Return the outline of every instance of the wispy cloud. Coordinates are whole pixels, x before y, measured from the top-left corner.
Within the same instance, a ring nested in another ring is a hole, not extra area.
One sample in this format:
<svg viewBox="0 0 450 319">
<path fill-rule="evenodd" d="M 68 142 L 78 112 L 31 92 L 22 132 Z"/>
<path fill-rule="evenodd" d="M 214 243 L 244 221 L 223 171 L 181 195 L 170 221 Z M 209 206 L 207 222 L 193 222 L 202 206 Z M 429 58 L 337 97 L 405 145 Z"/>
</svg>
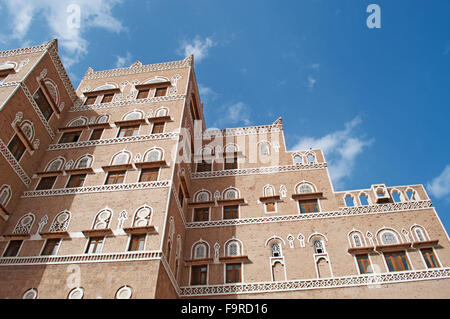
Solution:
<svg viewBox="0 0 450 319">
<path fill-rule="evenodd" d="M 307 150 L 311 148 L 316 149 L 322 149 L 326 157 L 329 167 L 330 174 L 336 187 L 342 187 L 346 178 L 350 177 L 353 168 L 357 157 L 363 150 L 374 142 L 374 139 L 367 139 L 356 135 L 354 129 L 362 123 L 361 117 L 355 117 L 352 121 L 345 123 L 345 127 L 343 130 L 339 130 L 318 138 L 312 137 L 304 137 L 300 139 L 298 143 L 294 146 L 293 150 Z"/>
<path fill-rule="evenodd" d="M 89 42 L 85 37 L 86 31 L 92 28 L 100 28 L 112 32 L 118 33 L 124 30 L 123 24 L 112 15 L 112 9 L 118 4 L 123 0 L 13 0 L 3 0 L 8 13 L 9 20 L 10 38 L 21 41 L 26 41 L 26 37 L 34 21 L 41 16 L 42 16 L 53 37 L 58 37 L 61 48 L 64 50 L 63 59 L 67 67 L 79 61 L 88 51 Z"/>
<path fill-rule="evenodd" d="M 308 89 L 313 89 L 315 87 L 317 80 L 317 79 L 310 75 L 311 76 L 308 76 L 306 84 L 305 82 L 305 87 L 310 88 Z"/>
<path fill-rule="evenodd" d="M 116 60 L 115 67 L 118 68 L 122 68 L 125 66 L 126 66 L 130 65 L 132 60 L 132 56 L 130 52 L 127 52 L 125 56 L 116 56 Z"/>
<path fill-rule="evenodd" d="M 181 44 L 177 51 L 179 55 L 186 56 L 193 54 L 196 62 L 200 62 L 209 55 L 209 49 L 217 45 L 209 36 L 204 39 L 197 35 L 194 39 L 190 40 L 184 40 Z"/>
<path fill-rule="evenodd" d="M 251 110 L 250 106 L 245 103 L 241 101 L 234 103 L 228 103 L 223 105 L 219 108 L 220 114 L 224 114 L 214 124 L 215 127 L 228 127 L 233 126 L 242 125 L 246 126 L 251 125 Z"/>
<path fill-rule="evenodd" d="M 202 100 L 207 103 L 210 102 L 217 100 L 217 99 L 220 95 L 219 93 L 215 92 L 212 88 L 204 86 L 205 85 L 199 84 L 198 87 L 200 95 Z"/>
<path fill-rule="evenodd" d="M 427 183 L 426 189 L 435 197 L 439 199 L 444 197 L 450 195 L 450 164 L 448 164 L 439 176 L 435 177 L 431 182 Z M 450 198 L 447 199 L 450 201 Z"/>
</svg>

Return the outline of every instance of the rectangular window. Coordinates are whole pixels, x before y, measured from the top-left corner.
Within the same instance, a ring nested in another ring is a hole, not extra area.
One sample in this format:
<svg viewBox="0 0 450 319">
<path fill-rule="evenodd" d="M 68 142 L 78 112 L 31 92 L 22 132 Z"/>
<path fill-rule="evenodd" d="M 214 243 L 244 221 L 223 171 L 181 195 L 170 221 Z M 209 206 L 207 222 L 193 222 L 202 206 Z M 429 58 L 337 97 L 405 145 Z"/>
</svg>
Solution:
<svg viewBox="0 0 450 319">
<path fill-rule="evenodd" d="M 439 267 L 439 265 L 436 257 L 434 253 L 433 249 L 429 248 L 430 249 L 421 249 L 421 252 L 426 264 L 428 268 L 435 268 Z"/>
<path fill-rule="evenodd" d="M 22 142 L 18 136 L 19 135 L 15 135 L 11 141 L 8 146 L 8 148 L 16 160 L 19 161 L 26 149 L 25 145 Z"/>
<path fill-rule="evenodd" d="M 105 94 L 102 99 L 101 103 L 104 104 L 104 103 L 108 103 L 112 102 L 114 95 L 114 93 L 110 94 Z"/>
<path fill-rule="evenodd" d="M 238 165 L 237 158 L 235 157 L 233 158 L 226 158 L 225 161 L 224 168 L 225 170 L 238 169 Z"/>
<path fill-rule="evenodd" d="M 132 235 L 131 238 L 129 247 L 128 251 L 140 251 L 144 250 L 146 235 L 144 234 L 142 235 Z"/>
<path fill-rule="evenodd" d="M 53 177 L 45 177 L 41 178 L 41 179 L 35 190 L 47 190 L 52 189 L 57 177 L 55 176 L 51 176 Z"/>
<path fill-rule="evenodd" d="M 182 190 L 182 189 L 181 185 L 179 188 L 178 197 L 181 207 L 183 208 L 184 198 L 184 194 Z"/>
<path fill-rule="evenodd" d="M 139 90 L 137 97 L 137 99 L 144 99 L 148 98 L 149 93 L 150 89 L 142 89 L 144 90 Z"/>
<path fill-rule="evenodd" d="M 241 265 L 240 263 L 238 264 L 226 264 L 226 283 L 236 283 L 241 282 Z"/>
<path fill-rule="evenodd" d="M 299 201 L 299 205 L 301 213 L 314 213 L 319 212 L 318 204 L 317 200 L 306 200 L 302 201 Z"/>
<path fill-rule="evenodd" d="M 44 117 L 47 121 L 51 116 L 53 114 L 53 110 L 50 105 L 45 96 L 41 88 L 39 88 L 33 97 L 34 100 L 41 111 Z"/>
<path fill-rule="evenodd" d="M 106 180 L 105 185 L 114 184 L 123 184 L 126 172 L 127 171 L 119 171 L 115 172 L 109 172 Z"/>
<path fill-rule="evenodd" d="M 138 134 L 140 125 L 135 125 L 137 126 L 132 126 L 120 127 L 117 138 L 118 137 L 128 137 L 135 136 Z"/>
<path fill-rule="evenodd" d="M 139 182 L 147 182 L 156 181 L 158 180 L 159 168 L 152 168 L 148 169 L 142 169 L 142 170 Z"/>
<path fill-rule="evenodd" d="M 3 256 L 4 257 L 13 257 L 17 256 L 23 241 L 21 240 L 12 240 L 14 241 L 10 241 L 6 250 Z"/>
<path fill-rule="evenodd" d="M 273 202 L 269 202 L 265 203 L 266 212 L 268 213 L 272 213 L 276 211 L 275 203 Z"/>
<path fill-rule="evenodd" d="M 59 141 L 59 144 L 68 143 L 73 143 L 78 142 L 82 132 L 80 131 L 76 131 L 78 132 L 67 132 L 62 135 Z"/>
<path fill-rule="evenodd" d="M 212 169 L 212 163 L 210 162 L 202 161 L 202 162 L 197 164 L 197 172 L 210 172 Z"/>
<path fill-rule="evenodd" d="M 89 96 L 85 101 L 84 105 L 92 105 L 96 102 L 97 96 Z"/>
<path fill-rule="evenodd" d="M 91 134 L 91 135 L 89 139 L 90 141 L 99 140 L 100 140 L 103 133 L 104 129 L 94 129 Z"/>
<path fill-rule="evenodd" d="M 44 248 L 41 254 L 41 255 L 45 256 L 52 255 L 56 255 L 59 246 L 61 241 L 60 239 L 48 239 L 45 244 Z"/>
<path fill-rule="evenodd" d="M 364 254 L 360 255 L 356 255 L 356 257 L 358 265 L 360 272 L 360 274 L 365 274 L 372 273 L 371 267 L 370 266 L 370 262 L 367 254 Z"/>
<path fill-rule="evenodd" d="M 161 123 L 154 123 L 153 126 L 151 135 L 152 134 L 157 134 L 162 133 L 164 132 L 164 128 L 165 124 L 164 122 L 159 122 Z"/>
<path fill-rule="evenodd" d="M 209 208 L 197 208 L 195 209 L 194 210 L 194 222 L 209 221 Z"/>
<path fill-rule="evenodd" d="M 394 252 L 392 253 L 384 253 L 385 258 L 388 268 L 390 272 L 410 270 L 409 262 L 408 261 L 405 252 Z"/>
<path fill-rule="evenodd" d="M 82 187 L 84 184 L 86 178 L 86 174 L 81 174 L 83 175 L 71 175 L 68 182 L 66 186 L 66 188 L 73 188 Z"/>
<path fill-rule="evenodd" d="M 231 206 L 225 206 L 224 209 L 223 219 L 235 219 L 239 218 L 239 207 L 238 205 L 235 205 Z"/>
<path fill-rule="evenodd" d="M 166 96 L 167 88 L 168 87 L 163 87 L 159 88 L 156 88 L 155 93 L 155 97 L 157 97 Z"/>
<path fill-rule="evenodd" d="M 88 246 L 86 250 L 86 254 L 90 254 L 101 253 L 104 241 L 104 237 L 90 237 L 89 240 Z"/>
<path fill-rule="evenodd" d="M 191 275 L 191 285 L 206 285 L 207 280 L 207 266 L 205 265 L 201 265 L 203 266 L 192 266 Z"/>
</svg>

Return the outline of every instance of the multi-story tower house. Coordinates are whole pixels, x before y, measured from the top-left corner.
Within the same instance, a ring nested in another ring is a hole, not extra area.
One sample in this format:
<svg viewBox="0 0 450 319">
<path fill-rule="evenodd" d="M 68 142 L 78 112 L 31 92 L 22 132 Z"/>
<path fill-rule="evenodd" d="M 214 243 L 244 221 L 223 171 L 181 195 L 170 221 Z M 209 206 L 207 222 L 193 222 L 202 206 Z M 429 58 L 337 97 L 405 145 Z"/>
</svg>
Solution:
<svg viewBox="0 0 450 319">
<path fill-rule="evenodd" d="M 217 130 L 206 130 L 194 69 L 193 55 L 181 61 L 147 65 L 137 62 L 129 67 L 105 71 L 88 69 L 77 90 L 73 88 L 57 53 L 57 44 L 55 40 L 41 46 L 0 52 L 0 138 L 1 152 L 0 209 L 1 217 L 0 298 L 253 298 L 343 298 L 448 297 L 450 268 L 449 238 L 422 184 L 391 187 L 382 184 L 372 185 L 366 189 L 336 192 L 333 188 L 322 150 L 287 151 L 281 118 L 270 125 Z"/>
</svg>

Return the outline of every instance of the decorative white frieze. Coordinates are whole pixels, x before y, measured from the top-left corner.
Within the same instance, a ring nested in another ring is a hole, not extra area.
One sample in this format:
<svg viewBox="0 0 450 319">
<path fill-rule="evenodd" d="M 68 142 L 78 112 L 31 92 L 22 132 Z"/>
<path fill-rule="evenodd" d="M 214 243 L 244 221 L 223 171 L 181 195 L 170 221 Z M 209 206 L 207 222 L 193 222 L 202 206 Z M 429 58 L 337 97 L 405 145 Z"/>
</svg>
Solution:
<svg viewBox="0 0 450 319">
<path fill-rule="evenodd" d="M 105 192 L 128 191 L 140 190 L 147 189 L 164 188 L 170 186 L 170 181 L 156 181 L 152 182 L 144 182 L 124 184 L 105 185 L 81 187 L 75 188 L 56 189 L 33 191 L 26 191 L 22 197 L 26 198 L 33 197 L 60 196 L 78 194 L 101 193 Z"/>
<path fill-rule="evenodd" d="M 160 260 L 163 252 L 159 251 L 139 251 L 137 252 L 125 252 L 113 253 L 91 254 L 76 255 L 46 256 L 19 257 L 11 258 L 12 257 L 4 258 L 0 258 L 0 266 L 36 265 L 47 264 L 65 264 L 88 263 L 106 262 L 129 261 Z"/>
<path fill-rule="evenodd" d="M 31 182 L 31 179 L 26 173 L 19 163 L 15 158 L 1 139 L 0 140 L 0 152 L 5 158 L 24 184 L 27 186 L 29 186 Z"/>
<path fill-rule="evenodd" d="M 184 297 L 195 296 L 202 296 L 259 293 L 271 292 L 294 291 L 315 289 L 338 288 L 361 286 L 370 286 L 376 284 L 389 284 L 416 281 L 450 278 L 450 268 L 436 268 L 434 269 L 373 274 L 336 277 L 328 278 L 280 281 L 274 282 L 240 283 L 216 285 L 180 287 L 180 296 Z"/>
<path fill-rule="evenodd" d="M 426 200 L 424 201 L 416 201 L 388 204 L 380 204 L 368 206 L 352 207 L 344 207 L 337 211 L 290 215 L 274 216 L 247 218 L 221 220 L 201 222 L 191 222 L 186 224 L 186 228 L 222 227 L 225 226 L 234 226 L 248 224 L 273 223 L 276 222 L 288 222 L 305 220 L 327 218 L 343 217 L 347 216 L 366 215 L 384 213 L 390 213 L 402 211 L 408 211 L 426 209 L 432 207 L 431 201 Z"/>
<path fill-rule="evenodd" d="M 139 105 L 151 103 L 173 101 L 181 100 L 185 99 L 186 95 L 180 94 L 182 95 L 163 96 L 159 97 L 154 97 L 143 99 L 123 99 L 119 101 L 114 101 L 109 103 L 86 105 L 75 105 L 68 111 L 72 112 L 76 112 L 93 110 L 109 108 L 120 107 L 126 107 L 135 105 Z"/>
<path fill-rule="evenodd" d="M 110 70 L 100 71 L 95 72 L 91 68 L 90 72 L 87 72 L 84 78 L 85 80 L 89 80 L 107 78 L 117 76 L 132 75 L 149 72 L 178 69 L 181 68 L 186 68 L 192 66 L 193 62 L 192 56 L 187 56 L 184 60 L 171 62 L 161 63 L 156 64 L 144 65 L 138 61 L 129 67 Z"/>
<path fill-rule="evenodd" d="M 322 169 L 327 167 L 327 163 L 312 163 L 310 164 L 294 165 L 276 166 L 253 168 L 240 169 L 228 170 L 215 171 L 207 172 L 202 172 L 192 173 L 191 176 L 192 179 L 212 178 L 218 177 L 237 176 L 249 175 L 262 174 L 268 174 L 300 171 L 309 170 Z"/>
<path fill-rule="evenodd" d="M 157 140 L 172 139 L 176 140 L 180 134 L 177 132 L 168 132 L 164 133 L 145 135 L 126 137 L 121 137 L 117 138 L 100 140 L 69 143 L 53 144 L 49 146 L 48 150 L 57 150 L 78 148 L 95 146 L 108 145 L 128 143 L 137 142 L 144 142 Z"/>
</svg>

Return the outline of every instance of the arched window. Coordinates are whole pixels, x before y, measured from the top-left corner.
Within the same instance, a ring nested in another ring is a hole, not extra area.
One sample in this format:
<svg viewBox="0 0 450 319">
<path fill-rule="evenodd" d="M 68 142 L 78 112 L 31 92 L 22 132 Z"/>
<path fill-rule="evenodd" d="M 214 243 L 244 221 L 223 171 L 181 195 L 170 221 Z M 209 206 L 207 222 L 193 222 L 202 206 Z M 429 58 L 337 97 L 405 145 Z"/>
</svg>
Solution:
<svg viewBox="0 0 450 319">
<path fill-rule="evenodd" d="M 309 184 L 305 183 L 302 183 L 297 186 L 297 193 L 300 194 L 309 193 L 313 193 L 314 191 L 313 187 Z"/>
<path fill-rule="evenodd" d="M 130 154 L 127 152 L 122 152 L 117 154 L 113 157 L 112 164 L 113 165 L 121 165 L 128 164 L 130 160 Z"/>
<path fill-rule="evenodd" d="M 157 110 L 156 113 L 156 117 L 163 117 L 168 115 L 168 109 L 166 108 L 161 108 Z"/>
<path fill-rule="evenodd" d="M 240 251 L 240 245 L 238 241 L 230 241 L 227 245 L 227 250 L 226 248 L 227 256 L 238 256 L 241 254 Z"/>
<path fill-rule="evenodd" d="M 409 201 L 415 201 L 419 199 L 417 193 L 414 189 L 409 188 L 408 190 L 407 188 L 406 194 Z"/>
<path fill-rule="evenodd" d="M 418 241 L 425 241 L 427 240 L 427 236 L 425 230 L 420 226 L 416 225 L 412 227 L 412 229 Z"/>
<path fill-rule="evenodd" d="M 303 164 L 303 160 L 302 156 L 298 155 L 294 156 L 294 163 L 299 164 Z"/>
<path fill-rule="evenodd" d="M 362 206 L 368 206 L 369 204 L 369 198 L 367 194 L 363 193 L 362 193 L 359 195 L 359 199 Z"/>
<path fill-rule="evenodd" d="M 98 125 L 99 124 L 106 123 L 109 121 L 109 115 L 105 114 L 106 115 L 99 116 L 97 120 Z"/>
<path fill-rule="evenodd" d="M 158 149 L 153 149 L 148 152 L 145 158 L 145 161 L 150 162 L 160 161 L 162 158 L 162 151 Z"/>
<path fill-rule="evenodd" d="M 69 224 L 71 215 L 69 211 L 63 211 L 56 215 L 50 227 L 50 232 L 58 232 L 67 231 Z"/>
<path fill-rule="evenodd" d="M 359 234 L 354 234 L 353 236 L 353 240 L 355 247 L 361 247 L 362 245 L 362 243 L 361 238 Z"/>
<path fill-rule="evenodd" d="M 33 288 L 28 290 L 23 294 L 23 299 L 35 299 L 37 298 L 37 294 L 38 294 L 36 289 Z"/>
<path fill-rule="evenodd" d="M 325 253 L 325 250 L 324 245 L 322 240 L 318 239 L 313 242 L 314 252 L 316 254 L 321 254 Z"/>
<path fill-rule="evenodd" d="M 314 163 L 316 162 L 316 158 L 315 155 L 312 154 L 308 154 L 307 156 L 307 160 L 308 164 Z"/>
<path fill-rule="evenodd" d="M 108 209 L 103 209 L 105 210 L 100 211 L 95 218 L 94 222 L 93 229 L 106 229 L 110 226 L 109 225 L 112 215 L 112 211 Z"/>
<path fill-rule="evenodd" d="M 383 245 L 391 245 L 398 244 L 398 239 L 396 235 L 391 231 L 384 231 L 381 235 L 381 241 Z"/>
<path fill-rule="evenodd" d="M 355 205 L 353 197 L 351 194 L 347 194 L 345 197 L 345 203 L 347 207 L 354 207 Z"/>
<path fill-rule="evenodd" d="M 404 201 L 402 199 L 402 193 L 401 195 L 400 191 L 396 190 L 392 190 L 392 193 L 391 193 L 393 201 L 396 203 Z"/>
<path fill-rule="evenodd" d="M 88 120 L 88 119 L 84 117 L 80 117 L 80 118 L 75 119 L 68 123 L 70 124 L 66 125 L 69 127 L 74 127 L 83 126 L 87 124 Z"/>
<path fill-rule="evenodd" d="M 133 223 L 134 228 L 135 227 L 144 227 L 150 225 L 151 219 L 151 215 L 152 211 L 150 207 L 145 206 L 140 208 L 136 211 Z"/>
<path fill-rule="evenodd" d="M 88 168 L 91 167 L 93 159 L 93 156 L 89 154 L 85 155 L 78 160 L 75 167 L 78 169 Z"/>
<path fill-rule="evenodd" d="M 270 151 L 269 144 L 266 142 L 261 142 L 259 145 L 259 147 L 260 155 L 265 156 L 270 155 Z"/>
<path fill-rule="evenodd" d="M 65 160 L 62 158 L 57 158 L 53 160 L 47 165 L 47 167 L 45 171 L 48 172 L 53 172 L 62 170 L 62 168 L 64 164 Z"/>
<path fill-rule="evenodd" d="M 228 144 L 225 148 L 225 153 L 234 153 L 238 151 L 238 147 L 234 144 Z"/>
<path fill-rule="evenodd" d="M 10 186 L 5 184 L 0 188 L 0 203 L 4 208 L 7 205 L 11 197 L 11 188 Z"/>
<path fill-rule="evenodd" d="M 116 293 L 116 299 L 130 299 L 132 296 L 132 290 L 131 288 L 127 286 L 122 286 Z"/>
<path fill-rule="evenodd" d="M 275 196 L 275 191 L 273 186 L 271 185 L 266 185 L 264 188 L 263 193 L 265 198 L 266 197 Z"/>
<path fill-rule="evenodd" d="M 35 219 L 35 218 L 34 214 L 30 213 L 28 213 L 19 219 L 14 229 L 13 234 L 18 234 L 20 235 L 25 234 L 29 234 Z"/>
<path fill-rule="evenodd" d="M 21 128 L 23 132 L 29 141 L 32 141 L 34 137 L 34 128 L 32 123 L 28 121 L 23 121 L 21 125 Z"/>
<path fill-rule="evenodd" d="M 84 293 L 84 289 L 79 287 L 71 290 L 68 296 L 68 299 L 83 299 Z"/>
<path fill-rule="evenodd" d="M 50 79 L 46 79 L 44 82 L 45 86 L 46 86 L 51 97 L 57 106 L 58 104 L 59 106 L 59 101 L 60 99 L 57 85 L 51 80 Z"/>
<path fill-rule="evenodd" d="M 210 200 L 210 194 L 206 191 L 200 191 L 196 196 L 196 202 L 206 202 Z"/>
<path fill-rule="evenodd" d="M 237 199 L 239 196 L 239 192 L 235 189 L 231 188 L 233 189 L 229 189 L 225 191 L 224 190 L 223 198 L 226 200 Z"/>
<path fill-rule="evenodd" d="M 271 247 L 271 257 L 282 257 L 282 253 L 281 244 L 278 242 L 273 242 L 270 247 Z"/>
<path fill-rule="evenodd" d="M 143 117 L 143 113 L 140 111 L 135 110 L 135 111 L 128 113 L 123 119 L 124 121 L 128 121 L 142 119 Z"/>
<path fill-rule="evenodd" d="M 194 259 L 200 259 L 207 258 L 207 248 L 206 244 L 202 243 L 199 243 L 195 245 L 194 250 Z"/>
<path fill-rule="evenodd" d="M 118 88 L 116 86 L 116 85 L 108 83 L 106 84 L 105 84 L 96 88 L 94 91 L 94 92 L 97 91 L 102 91 L 114 89 Z"/>
</svg>

